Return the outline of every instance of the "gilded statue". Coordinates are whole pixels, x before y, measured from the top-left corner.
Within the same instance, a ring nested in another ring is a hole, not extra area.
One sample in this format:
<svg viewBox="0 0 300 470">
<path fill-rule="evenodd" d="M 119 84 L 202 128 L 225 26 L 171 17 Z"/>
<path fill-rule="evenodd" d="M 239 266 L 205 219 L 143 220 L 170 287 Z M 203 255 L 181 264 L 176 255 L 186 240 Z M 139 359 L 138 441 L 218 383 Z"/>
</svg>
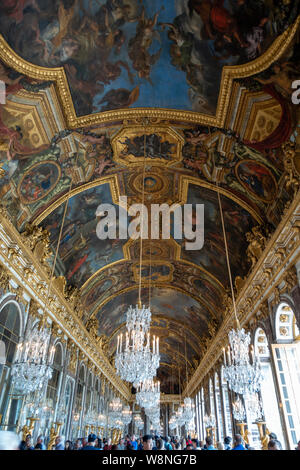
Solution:
<svg viewBox="0 0 300 470">
<path fill-rule="evenodd" d="M 9 287 L 9 285 L 10 277 L 6 271 L 1 265 L 0 272 L 0 285 L 3 289 L 5 292 Z"/>
<path fill-rule="evenodd" d="M 57 433 L 53 424 L 50 430 L 50 434 L 49 441 L 48 445 L 47 450 L 52 450 L 52 448 L 55 444 L 56 436 L 57 438 Z"/>
<path fill-rule="evenodd" d="M 50 234 L 47 230 L 35 225 L 31 223 L 27 223 L 25 226 L 25 230 L 22 234 L 25 244 L 30 247 L 30 248 L 40 263 L 49 271 L 51 271 L 47 262 L 51 255 L 50 244 Z"/>
<path fill-rule="evenodd" d="M 246 240 L 247 240 L 249 244 L 246 252 L 248 260 L 251 262 L 251 268 L 253 268 L 260 257 L 261 257 L 266 244 L 266 238 L 262 233 L 261 228 L 258 226 L 252 228 L 251 232 L 247 232 L 246 235 Z"/>
<path fill-rule="evenodd" d="M 89 333 L 95 338 L 99 337 L 98 336 L 99 322 L 94 316 L 93 318 L 89 318 L 86 324 L 86 328 Z"/>
</svg>

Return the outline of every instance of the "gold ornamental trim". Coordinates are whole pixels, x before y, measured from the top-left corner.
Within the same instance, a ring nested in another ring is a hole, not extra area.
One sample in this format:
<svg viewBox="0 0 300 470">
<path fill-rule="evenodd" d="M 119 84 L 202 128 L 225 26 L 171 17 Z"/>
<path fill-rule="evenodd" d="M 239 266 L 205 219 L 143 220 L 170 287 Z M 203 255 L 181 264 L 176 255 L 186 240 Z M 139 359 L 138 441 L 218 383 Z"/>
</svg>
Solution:
<svg viewBox="0 0 300 470">
<path fill-rule="evenodd" d="M 23 59 L 17 54 L 13 50 L 4 39 L 0 34 L 0 59 L 10 67 L 21 73 L 38 80 L 49 81 L 55 82 L 66 120 L 68 128 L 74 128 L 83 127 L 106 122 L 110 122 L 118 120 L 135 119 L 141 118 L 145 116 L 158 119 L 175 120 L 205 125 L 223 127 L 230 102 L 230 98 L 234 79 L 247 77 L 258 73 L 266 69 L 284 53 L 291 43 L 297 30 L 300 20 L 300 14 L 295 23 L 276 39 L 266 52 L 256 59 L 246 64 L 237 66 L 224 66 L 222 71 L 221 82 L 216 113 L 215 116 L 189 111 L 179 111 L 174 109 L 156 108 L 140 108 L 122 109 L 92 114 L 77 118 L 66 75 L 63 67 L 49 68 L 35 65 Z"/>
</svg>

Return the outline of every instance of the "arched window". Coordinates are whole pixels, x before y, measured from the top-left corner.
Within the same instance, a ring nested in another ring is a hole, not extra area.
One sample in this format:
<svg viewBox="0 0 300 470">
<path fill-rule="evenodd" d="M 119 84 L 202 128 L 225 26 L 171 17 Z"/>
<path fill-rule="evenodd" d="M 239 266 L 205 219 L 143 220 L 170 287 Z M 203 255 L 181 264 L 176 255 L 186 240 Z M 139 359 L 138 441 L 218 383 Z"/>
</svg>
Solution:
<svg viewBox="0 0 300 470">
<path fill-rule="evenodd" d="M 220 389 L 219 382 L 219 378 L 217 372 L 215 374 L 215 389 L 216 409 L 216 420 L 217 432 L 218 440 L 220 440 L 223 442 L 224 438 L 223 421 L 222 407 Z"/>
<path fill-rule="evenodd" d="M 20 311 L 18 306 L 13 300 L 4 305 L 0 312 L 0 340 L 5 344 L 5 363 L 2 368 L 2 372 L 0 375 L 0 415 L 2 415 L 2 423 L 7 421 L 8 425 L 7 429 L 14 429 L 15 425 L 16 425 L 21 405 L 21 400 L 10 397 L 9 393 L 10 387 L 10 369 L 13 362 L 17 344 L 18 344 L 20 333 Z"/>
<path fill-rule="evenodd" d="M 298 335 L 299 332 L 295 323 L 295 316 L 291 307 L 286 303 L 283 302 L 278 306 L 275 318 L 275 325 L 277 344 L 272 344 L 272 349 L 277 377 L 280 393 L 281 404 L 287 431 L 288 445 L 289 449 L 294 449 L 299 439 L 300 433 L 300 346 Z"/>
<path fill-rule="evenodd" d="M 227 381 L 224 378 L 224 370 L 222 365 L 221 370 L 221 385 L 223 398 L 224 408 L 225 428 L 225 434 L 228 436 L 232 436 L 232 418 L 230 406 L 229 394 Z"/>
<path fill-rule="evenodd" d="M 260 357 L 260 360 L 264 359 L 268 359 L 270 356 L 270 352 L 266 335 L 263 329 L 262 328 L 258 328 L 255 333 L 254 340 L 254 348 L 256 357 Z"/>
<path fill-rule="evenodd" d="M 277 307 L 276 318 L 276 337 L 277 341 L 283 342 L 289 342 L 295 340 L 295 334 L 299 335 L 299 331 L 297 328 L 294 314 L 290 306 L 286 303 L 282 303 Z"/>
</svg>

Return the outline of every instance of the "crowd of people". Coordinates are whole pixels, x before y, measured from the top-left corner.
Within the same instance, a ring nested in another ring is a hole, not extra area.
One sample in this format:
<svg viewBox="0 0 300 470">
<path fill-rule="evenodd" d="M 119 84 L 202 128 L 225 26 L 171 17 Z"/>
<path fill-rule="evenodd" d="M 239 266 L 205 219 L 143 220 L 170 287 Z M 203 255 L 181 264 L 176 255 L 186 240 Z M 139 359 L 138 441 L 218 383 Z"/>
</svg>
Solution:
<svg viewBox="0 0 300 470">
<path fill-rule="evenodd" d="M 159 451 L 168 450 L 185 450 L 189 451 L 202 450 L 256 450 L 245 443 L 240 434 L 236 434 L 233 439 L 229 436 L 225 437 L 224 442 L 220 441 L 214 444 L 212 437 L 208 436 L 204 441 L 189 437 L 180 439 L 178 436 L 168 437 L 147 434 L 138 438 L 134 435 L 128 435 L 124 438 L 120 438 L 118 444 L 112 444 L 112 440 L 98 437 L 92 433 L 87 437 L 78 438 L 74 441 L 68 440 L 64 441 L 63 436 L 57 436 L 51 450 L 63 450 L 67 451 L 74 450 L 98 450 L 111 451 L 118 450 L 125 451 L 148 450 L 155 450 Z M 43 436 L 39 436 L 34 443 L 32 437 L 29 433 L 25 439 L 20 442 L 18 435 L 9 431 L 0 431 L 0 450 L 46 450 L 46 447 Z M 274 432 L 269 434 L 268 450 L 282 450 L 282 445 Z M 300 451 L 300 441 L 295 449 Z"/>
</svg>

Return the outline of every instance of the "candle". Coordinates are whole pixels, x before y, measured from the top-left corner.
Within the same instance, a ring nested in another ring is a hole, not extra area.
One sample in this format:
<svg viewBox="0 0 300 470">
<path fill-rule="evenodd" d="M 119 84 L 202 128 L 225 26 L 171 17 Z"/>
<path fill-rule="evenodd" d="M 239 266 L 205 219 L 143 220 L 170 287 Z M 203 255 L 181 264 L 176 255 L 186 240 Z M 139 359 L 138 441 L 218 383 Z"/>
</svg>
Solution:
<svg viewBox="0 0 300 470">
<path fill-rule="evenodd" d="M 157 336 L 157 343 L 156 352 L 158 355 L 159 351 L 159 339 Z"/>
<path fill-rule="evenodd" d="M 119 346 L 120 338 L 118 334 L 117 341 L 117 355 L 119 352 Z"/>
<path fill-rule="evenodd" d="M 250 349 L 252 358 L 252 362 L 254 365 L 254 354 L 253 345 L 251 345 L 251 351 Z"/>
<path fill-rule="evenodd" d="M 122 351 L 122 347 L 123 333 L 121 333 L 120 342 L 120 354 Z"/>
<path fill-rule="evenodd" d="M 231 365 L 230 350 L 228 346 L 227 350 L 228 360 L 228 365 Z"/>
<path fill-rule="evenodd" d="M 224 365 L 226 366 L 227 365 L 226 362 L 225 348 L 223 346 L 223 351 Z"/>
<path fill-rule="evenodd" d="M 152 347 L 153 351 L 153 355 L 155 352 L 155 337 L 153 337 L 153 343 Z"/>
</svg>

